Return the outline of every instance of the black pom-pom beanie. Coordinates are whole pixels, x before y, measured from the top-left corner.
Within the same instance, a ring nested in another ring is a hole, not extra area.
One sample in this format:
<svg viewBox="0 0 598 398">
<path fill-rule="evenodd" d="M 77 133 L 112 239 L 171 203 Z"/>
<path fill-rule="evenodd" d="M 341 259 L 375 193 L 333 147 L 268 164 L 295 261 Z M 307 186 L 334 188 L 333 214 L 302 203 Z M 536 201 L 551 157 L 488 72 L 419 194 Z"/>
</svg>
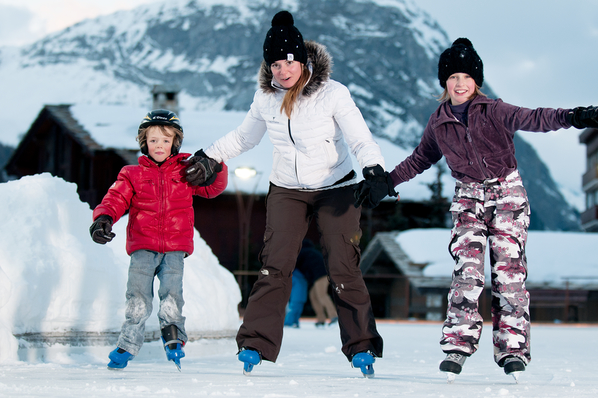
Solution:
<svg viewBox="0 0 598 398">
<path fill-rule="evenodd" d="M 268 66 L 277 61 L 282 60 L 298 61 L 304 64 L 307 64 L 307 53 L 302 35 L 294 25 L 294 20 L 292 15 L 287 11 L 280 11 L 272 18 L 272 27 L 267 33 L 263 48 L 263 57 Z"/>
<path fill-rule="evenodd" d="M 459 38 L 453 42 L 452 46 L 444 51 L 440 56 L 438 66 L 438 78 L 442 88 L 446 88 L 446 82 L 451 75 L 455 73 L 466 73 L 471 76 L 479 87 L 482 87 L 484 78 L 483 75 L 483 64 L 481 59 L 478 55 L 469 39 L 465 38 Z"/>
</svg>

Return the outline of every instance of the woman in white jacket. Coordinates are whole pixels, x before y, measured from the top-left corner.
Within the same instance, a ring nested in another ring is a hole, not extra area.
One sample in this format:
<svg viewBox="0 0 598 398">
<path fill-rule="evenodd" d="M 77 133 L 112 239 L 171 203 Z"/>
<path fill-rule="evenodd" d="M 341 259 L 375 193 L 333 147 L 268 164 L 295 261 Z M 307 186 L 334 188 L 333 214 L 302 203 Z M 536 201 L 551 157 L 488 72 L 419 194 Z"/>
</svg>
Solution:
<svg viewBox="0 0 598 398">
<path fill-rule="evenodd" d="M 283 11 L 275 15 L 264 43 L 264 56 L 259 75 L 260 85 L 247 116 L 241 125 L 190 159 L 191 164 L 187 170 L 187 180 L 194 185 L 210 184 L 210 167 L 241 154 L 257 145 L 267 132 L 274 147 L 270 189 L 266 200 L 267 222 L 263 248 L 260 253 L 261 269 L 259 278 L 253 286 L 237 339 L 240 360 L 245 363 L 244 370 L 248 374 L 262 359 L 275 362 L 281 346 L 286 305 L 292 288 L 291 277 L 302 242 L 312 218 L 316 221 L 321 236 L 320 240 L 337 309 L 344 355 L 368 377 L 372 375 L 374 358 L 382 356 L 382 339 L 377 331 L 368 292 L 359 269 L 361 232 L 359 224 L 361 210 L 353 205 L 357 176 L 353 170 L 350 153 L 354 154 L 367 175 L 374 169 L 383 171 L 384 161 L 380 150 L 346 87 L 330 78 L 332 61 L 324 46 L 313 42 L 304 42 L 290 13 Z"/>
</svg>

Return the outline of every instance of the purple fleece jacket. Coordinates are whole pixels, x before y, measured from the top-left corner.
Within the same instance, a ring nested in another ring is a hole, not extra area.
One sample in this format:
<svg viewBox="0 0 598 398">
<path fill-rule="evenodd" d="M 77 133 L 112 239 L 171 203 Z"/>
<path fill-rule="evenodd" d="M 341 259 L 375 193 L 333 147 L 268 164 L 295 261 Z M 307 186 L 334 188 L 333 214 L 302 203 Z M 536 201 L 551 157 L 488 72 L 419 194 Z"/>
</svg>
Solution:
<svg viewBox="0 0 598 398">
<path fill-rule="evenodd" d="M 444 154 L 453 177 L 462 182 L 481 182 L 487 179 L 505 177 L 517 168 L 517 162 L 515 156 L 514 133 L 519 130 L 535 132 L 545 132 L 572 127 L 566 120 L 566 115 L 571 109 L 559 109 L 543 108 L 531 109 L 514 106 L 506 103 L 499 99 L 492 99 L 482 96 L 477 96 L 470 102 L 467 127 L 453 116 L 448 102 L 442 103 L 431 116 L 426 127 L 420 142 L 411 155 L 401 162 L 389 173 L 395 186 L 416 176 L 440 160 Z"/>
</svg>

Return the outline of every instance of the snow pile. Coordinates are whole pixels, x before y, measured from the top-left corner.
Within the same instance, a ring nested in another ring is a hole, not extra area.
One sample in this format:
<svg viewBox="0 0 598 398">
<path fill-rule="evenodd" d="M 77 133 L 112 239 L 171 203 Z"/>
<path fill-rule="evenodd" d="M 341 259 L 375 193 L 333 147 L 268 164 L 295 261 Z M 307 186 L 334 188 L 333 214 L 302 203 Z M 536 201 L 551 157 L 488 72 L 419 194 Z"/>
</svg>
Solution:
<svg viewBox="0 0 598 398">
<path fill-rule="evenodd" d="M 118 332 L 124 320 L 125 296 L 129 259 L 125 251 L 127 216 L 114 225 L 116 238 L 105 246 L 94 244 L 89 235 L 89 226 L 92 220 L 92 212 L 87 203 L 80 202 L 75 185 L 46 173 L 27 177 L 0 185 L 1 217 L 0 266 L 0 361 L 17 358 L 18 341 L 13 335 L 28 333 L 99 332 Z M 230 272 L 219 265 L 217 258 L 196 231 L 194 254 L 185 260 L 184 295 L 186 303 L 182 312 L 187 318 L 186 327 L 189 335 L 211 331 L 229 331 L 238 328 L 238 303 L 241 297 L 236 281 Z M 156 315 L 159 303 L 154 299 L 154 312 L 146 324 L 146 332 L 158 331 L 159 326 Z M 155 281 L 156 294 L 160 283 Z"/>
</svg>

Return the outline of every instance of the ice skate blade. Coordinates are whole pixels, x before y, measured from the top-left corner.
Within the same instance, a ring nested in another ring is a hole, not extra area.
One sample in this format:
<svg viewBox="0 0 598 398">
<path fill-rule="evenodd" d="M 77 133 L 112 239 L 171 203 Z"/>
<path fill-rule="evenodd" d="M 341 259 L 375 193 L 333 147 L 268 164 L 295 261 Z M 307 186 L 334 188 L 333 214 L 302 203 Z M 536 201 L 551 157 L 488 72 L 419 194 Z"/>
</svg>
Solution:
<svg viewBox="0 0 598 398">
<path fill-rule="evenodd" d="M 368 366 L 364 366 L 360 367 L 363 377 L 368 378 L 374 378 L 375 376 L 375 374 L 374 369 L 372 365 L 366 365 Z"/>
<path fill-rule="evenodd" d="M 253 369 L 254 365 L 250 363 L 246 362 L 244 362 L 243 374 L 246 376 L 249 376 L 251 373 Z"/>
<path fill-rule="evenodd" d="M 109 370 L 116 371 L 123 371 L 126 366 L 128 361 L 123 365 L 115 362 L 111 360 L 107 365 L 107 369 Z"/>
<path fill-rule="evenodd" d="M 509 374 L 514 378 L 514 379 L 517 384 L 518 384 L 518 380 L 520 375 L 522 372 L 518 371 L 517 372 L 513 372 Z"/>
<path fill-rule="evenodd" d="M 455 381 L 457 374 L 450 372 L 446 372 L 447 379 L 447 383 L 450 384 L 451 384 Z"/>
<path fill-rule="evenodd" d="M 181 372 L 181 367 L 180 362 L 179 362 L 172 360 L 172 361 L 175 365 L 178 371 Z"/>
<path fill-rule="evenodd" d="M 374 371 L 373 364 L 375 361 L 375 359 L 371 353 L 367 352 L 362 352 L 357 354 L 352 358 L 351 363 L 352 367 L 359 368 L 363 376 L 367 378 L 374 378 Z"/>
<path fill-rule="evenodd" d="M 109 366 L 107 366 L 107 369 L 111 371 L 115 371 L 119 372 L 124 370 L 124 368 L 117 368 Z"/>
</svg>

